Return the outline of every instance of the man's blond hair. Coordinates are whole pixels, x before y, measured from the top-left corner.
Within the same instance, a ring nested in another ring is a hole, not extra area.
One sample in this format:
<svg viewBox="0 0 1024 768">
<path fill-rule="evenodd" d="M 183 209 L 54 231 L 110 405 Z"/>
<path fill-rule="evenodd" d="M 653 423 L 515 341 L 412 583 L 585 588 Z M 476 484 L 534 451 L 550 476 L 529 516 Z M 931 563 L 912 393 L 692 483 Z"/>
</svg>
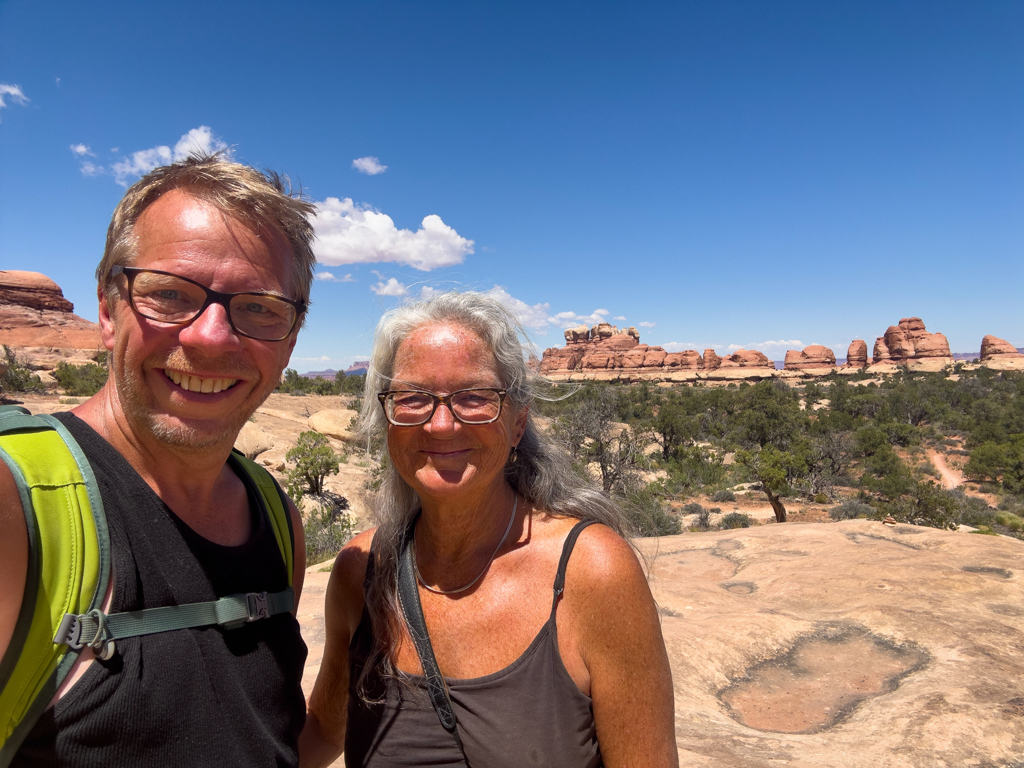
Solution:
<svg viewBox="0 0 1024 768">
<path fill-rule="evenodd" d="M 312 250 L 314 234 L 310 219 L 316 212 L 316 207 L 306 200 L 300 190 L 293 192 L 287 178 L 227 160 L 221 153 L 210 155 L 192 155 L 181 161 L 154 169 L 129 188 L 114 211 L 108 230 L 103 257 L 96 271 L 98 283 L 110 299 L 114 287 L 109 284 L 110 269 L 116 265 L 131 266 L 137 255 L 135 225 L 142 213 L 165 193 L 177 189 L 209 204 L 258 233 L 264 231 L 279 233 L 288 241 L 292 252 L 292 289 L 297 295 L 291 297 L 308 303 L 316 258 Z"/>
</svg>

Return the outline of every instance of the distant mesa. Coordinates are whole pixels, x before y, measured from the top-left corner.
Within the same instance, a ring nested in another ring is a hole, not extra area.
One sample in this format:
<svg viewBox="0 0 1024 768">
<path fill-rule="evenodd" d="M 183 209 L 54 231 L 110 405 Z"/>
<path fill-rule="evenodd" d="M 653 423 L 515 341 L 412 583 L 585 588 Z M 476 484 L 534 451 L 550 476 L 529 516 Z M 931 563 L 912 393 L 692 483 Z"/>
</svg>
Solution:
<svg viewBox="0 0 1024 768">
<path fill-rule="evenodd" d="M 364 375 L 367 373 L 369 365 L 369 361 L 356 361 L 348 368 L 344 372 L 346 376 L 357 375 Z"/>
<path fill-rule="evenodd" d="M 51 278 L 36 272 L 13 270 L 0 270 L 0 343 L 17 349 L 31 364 L 41 367 L 53 367 L 62 360 L 70 362 L 88 362 L 103 346 L 99 325 L 73 314 L 74 305 L 64 297 L 61 289 Z"/>
</svg>

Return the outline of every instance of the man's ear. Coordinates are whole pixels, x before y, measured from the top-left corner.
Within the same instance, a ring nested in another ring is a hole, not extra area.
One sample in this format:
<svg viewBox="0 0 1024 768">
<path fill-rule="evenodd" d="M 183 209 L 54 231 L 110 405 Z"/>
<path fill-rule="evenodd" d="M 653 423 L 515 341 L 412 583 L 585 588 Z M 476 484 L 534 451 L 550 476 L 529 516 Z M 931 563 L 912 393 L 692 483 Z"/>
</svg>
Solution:
<svg viewBox="0 0 1024 768">
<path fill-rule="evenodd" d="M 112 351 L 114 346 L 115 322 L 111 313 L 110 302 L 102 286 L 97 286 L 98 307 L 99 323 L 101 331 L 101 337 L 104 345 L 108 351 Z"/>
</svg>

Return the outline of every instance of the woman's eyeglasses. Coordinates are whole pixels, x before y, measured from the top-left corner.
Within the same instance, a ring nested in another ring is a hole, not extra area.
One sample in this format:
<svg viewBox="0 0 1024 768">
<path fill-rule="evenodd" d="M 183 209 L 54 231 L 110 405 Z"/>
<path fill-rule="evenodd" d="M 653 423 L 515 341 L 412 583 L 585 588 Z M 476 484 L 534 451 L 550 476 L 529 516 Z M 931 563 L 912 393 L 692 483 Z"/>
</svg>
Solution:
<svg viewBox="0 0 1024 768">
<path fill-rule="evenodd" d="M 388 391 L 379 393 L 378 397 L 388 422 L 396 426 L 420 426 L 430 421 L 439 405 L 447 405 L 456 421 L 469 425 L 490 424 L 499 418 L 507 391 L 499 388 L 462 389 L 443 396 L 423 391 Z"/>
</svg>

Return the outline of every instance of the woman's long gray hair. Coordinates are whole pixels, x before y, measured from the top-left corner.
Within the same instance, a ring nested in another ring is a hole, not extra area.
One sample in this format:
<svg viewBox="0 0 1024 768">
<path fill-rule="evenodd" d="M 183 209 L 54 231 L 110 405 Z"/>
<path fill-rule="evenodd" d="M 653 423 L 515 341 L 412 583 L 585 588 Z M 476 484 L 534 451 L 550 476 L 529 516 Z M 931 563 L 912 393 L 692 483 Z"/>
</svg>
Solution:
<svg viewBox="0 0 1024 768">
<path fill-rule="evenodd" d="M 414 330 L 425 325 L 446 324 L 462 326 L 479 336 L 494 354 L 498 375 L 508 393 L 506 403 L 519 413 L 538 398 L 539 377 L 532 375 L 526 364 L 521 340 L 526 334 L 518 321 L 497 299 L 477 292 L 447 292 L 422 301 L 406 304 L 387 312 L 378 323 L 366 381 L 359 427 L 360 436 L 370 445 L 380 446 L 383 473 L 374 504 L 378 529 L 373 542 L 373 573 L 366 590 L 366 604 L 375 639 L 358 684 L 360 696 L 368 697 L 367 674 L 375 668 L 383 677 L 395 675 L 396 642 L 400 634 L 402 616 L 397 594 L 398 561 L 405 533 L 420 509 L 418 494 L 400 477 L 392 462 L 385 460 L 387 423 L 376 395 L 392 387 L 395 357 L 401 344 Z M 506 465 L 505 476 L 510 486 L 536 509 L 563 517 L 599 521 L 625 536 L 627 525 L 624 514 L 609 497 L 588 483 L 573 470 L 568 453 L 540 431 L 529 413 L 524 433 L 517 447 L 517 460 Z"/>
</svg>

